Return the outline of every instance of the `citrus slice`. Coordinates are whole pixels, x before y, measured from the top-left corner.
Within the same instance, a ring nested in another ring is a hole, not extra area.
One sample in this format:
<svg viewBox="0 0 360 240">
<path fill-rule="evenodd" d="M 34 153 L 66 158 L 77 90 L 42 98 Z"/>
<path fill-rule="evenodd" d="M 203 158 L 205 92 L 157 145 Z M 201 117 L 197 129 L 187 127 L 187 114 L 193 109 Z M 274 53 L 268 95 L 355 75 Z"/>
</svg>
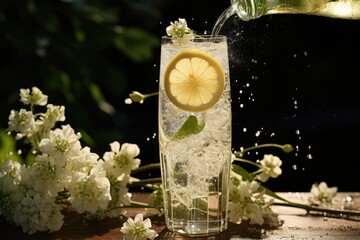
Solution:
<svg viewBox="0 0 360 240">
<path fill-rule="evenodd" d="M 174 105 L 183 110 L 191 112 L 199 112 L 204 111 L 214 106 L 222 96 L 224 89 L 224 72 L 220 63 L 212 56 L 204 52 L 197 50 L 186 50 L 174 56 L 170 61 L 165 71 L 164 78 L 164 85 L 167 96 Z"/>
</svg>

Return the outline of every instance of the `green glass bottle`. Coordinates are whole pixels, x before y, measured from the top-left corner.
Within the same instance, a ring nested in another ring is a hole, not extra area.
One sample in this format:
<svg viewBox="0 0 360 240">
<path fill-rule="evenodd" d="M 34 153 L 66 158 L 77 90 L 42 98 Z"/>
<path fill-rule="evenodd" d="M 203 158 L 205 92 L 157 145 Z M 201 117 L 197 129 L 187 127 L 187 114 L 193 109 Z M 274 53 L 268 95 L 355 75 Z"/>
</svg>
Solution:
<svg viewBox="0 0 360 240">
<path fill-rule="evenodd" d="M 211 36 L 217 35 L 228 18 L 235 14 L 238 15 L 241 20 L 246 21 L 258 18 L 264 15 L 277 14 L 303 14 L 320 16 L 343 19 L 360 20 L 360 0 L 231 0 L 231 5 L 222 14 L 217 20 L 213 28 Z"/>
<path fill-rule="evenodd" d="M 334 18 L 349 19 L 354 19 L 352 20 L 360 19 L 360 0 L 231 0 L 232 13 L 236 13 L 240 18 L 245 21 L 258 18 L 264 15 L 275 14 L 304 14 L 321 16 Z"/>
</svg>

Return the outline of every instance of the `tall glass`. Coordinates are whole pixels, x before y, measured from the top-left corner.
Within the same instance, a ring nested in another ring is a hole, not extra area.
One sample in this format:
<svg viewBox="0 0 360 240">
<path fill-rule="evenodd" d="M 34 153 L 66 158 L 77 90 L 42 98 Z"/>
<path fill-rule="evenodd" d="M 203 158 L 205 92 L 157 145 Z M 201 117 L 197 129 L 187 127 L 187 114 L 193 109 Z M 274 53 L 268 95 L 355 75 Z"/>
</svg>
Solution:
<svg viewBox="0 0 360 240">
<path fill-rule="evenodd" d="M 219 233 L 227 228 L 227 213 L 229 177 L 231 166 L 231 101 L 227 41 L 226 36 L 200 36 L 187 43 L 181 44 L 173 43 L 170 37 L 162 37 L 159 91 L 159 139 L 162 179 L 164 195 L 164 207 L 166 224 L 168 229 L 177 233 L 192 236 L 205 236 Z M 166 92 L 164 84 L 164 76 L 169 63 L 175 56 L 191 49 L 196 50 L 209 54 L 219 63 L 224 73 L 224 86 L 222 94 L 215 105 L 203 111 L 193 111 L 183 110 L 173 104 Z"/>
</svg>

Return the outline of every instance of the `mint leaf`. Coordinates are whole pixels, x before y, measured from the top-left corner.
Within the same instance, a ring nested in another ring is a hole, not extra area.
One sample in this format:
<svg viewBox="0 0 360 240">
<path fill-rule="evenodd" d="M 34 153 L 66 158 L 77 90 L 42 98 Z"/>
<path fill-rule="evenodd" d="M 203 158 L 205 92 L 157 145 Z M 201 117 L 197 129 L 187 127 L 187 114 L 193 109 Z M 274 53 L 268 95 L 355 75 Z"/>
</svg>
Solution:
<svg viewBox="0 0 360 240">
<path fill-rule="evenodd" d="M 189 117 L 183 124 L 180 128 L 174 135 L 171 139 L 172 140 L 179 140 L 191 135 L 196 134 L 197 134 L 202 131 L 205 126 L 205 121 L 202 121 L 199 125 L 197 117 L 193 115 L 190 115 Z"/>
</svg>

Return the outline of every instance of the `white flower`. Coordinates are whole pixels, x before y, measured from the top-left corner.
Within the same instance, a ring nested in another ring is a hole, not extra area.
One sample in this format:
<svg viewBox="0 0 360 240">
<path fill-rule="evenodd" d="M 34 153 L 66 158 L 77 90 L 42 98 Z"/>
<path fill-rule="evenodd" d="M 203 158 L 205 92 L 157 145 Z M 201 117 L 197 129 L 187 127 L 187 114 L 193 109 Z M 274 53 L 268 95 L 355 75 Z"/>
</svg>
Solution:
<svg viewBox="0 0 360 240">
<path fill-rule="evenodd" d="M 120 230 L 124 235 L 124 239 L 127 240 L 132 240 L 155 239 L 158 235 L 155 231 L 150 229 L 152 225 L 151 226 L 151 221 L 148 217 L 144 222 L 143 218 L 143 214 L 137 214 L 134 219 L 130 218 L 123 225 Z"/>
<path fill-rule="evenodd" d="M 331 203 L 333 198 L 336 196 L 337 192 L 337 187 L 328 187 L 327 183 L 326 182 L 322 182 L 319 184 L 315 183 L 312 185 L 311 192 L 310 190 L 311 195 L 309 199 L 312 202 L 318 203 L 316 202 L 325 203 Z"/>
<path fill-rule="evenodd" d="M 262 225 L 264 222 L 264 218 L 263 218 L 260 206 L 256 203 L 248 203 L 246 206 L 247 213 L 247 218 L 251 219 L 250 220 L 249 224 L 255 224 Z"/>
<path fill-rule="evenodd" d="M 268 177 L 277 178 L 280 174 L 281 176 L 282 171 L 280 167 L 282 164 L 282 162 L 279 157 L 271 155 L 272 154 L 265 154 L 263 160 L 260 161 L 261 166 L 262 164 L 261 173 L 255 177 L 261 181 L 261 182 L 265 182 L 270 178 Z"/>
<path fill-rule="evenodd" d="M 139 167 L 140 163 L 140 159 L 135 158 L 140 152 L 140 150 L 136 144 L 124 143 L 121 147 L 119 142 L 116 141 L 110 144 L 111 151 L 105 153 L 103 157 L 104 161 L 104 168 L 110 181 L 112 186 L 111 191 L 112 201 L 110 202 L 110 206 L 117 207 L 130 204 L 130 197 L 128 193 L 127 185 L 130 179 L 131 179 L 130 175 L 131 171 Z"/>
<path fill-rule="evenodd" d="M 110 183 L 106 175 L 106 171 L 102 167 L 103 162 L 99 161 L 98 165 L 90 171 L 89 175 L 85 173 L 81 172 L 73 172 L 71 182 L 68 187 L 70 195 L 69 200 L 71 204 L 79 213 L 83 213 L 87 211 L 91 213 L 95 213 L 99 209 L 106 209 L 111 198 L 110 191 Z"/>
<path fill-rule="evenodd" d="M 13 131 L 21 133 L 21 137 L 26 136 L 31 136 L 35 130 L 36 126 L 35 125 L 35 121 L 33 113 L 24 109 L 20 109 L 20 111 L 18 111 L 12 110 L 10 113 L 8 125 L 8 129 L 9 131 Z"/>
<path fill-rule="evenodd" d="M 116 141 L 110 144 L 111 152 L 106 152 L 103 157 L 105 163 L 104 167 L 107 171 L 111 175 L 119 180 L 122 180 L 126 174 L 130 174 L 131 170 L 134 170 L 139 167 L 140 163 L 140 159 L 136 158 L 140 152 L 139 148 L 136 144 L 124 143 L 121 147 L 119 142 Z"/>
<path fill-rule="evenodd" d="M 32 87 L 32 89 L 30 93 L 30 89 L 20 89 L 20 101 L 24 103 L 26 105 L 37 105 L 44 106 L 46 105 L 48 100 L 48 96 L 43 94 L 41 90 L 40 89 L 36 87 Z"/>
<path fill-rule="evenodd" d="M 81 172 L 88 173 L 92 170 L 91 169 L 95 168 L 98 163 L 99 157 L 97 154 L 91 152 L 89 147 L 84 147 L 79 151 L 77 155 L 73 156 L 70 158 L 68 160 L 65 167 L 69 172 Z"/>
<path fill-rule="evenodd" d="M 0 215 L 5 217 L 8 221 L 12 221 L 14 214 L 14 209 L 18 202 L 22 200 L 23 195 L 19 195 L 20 191 L 20 187 L 22 176 L 23 171 L 26 171 L 26 168 L 18 162 L 10 160 L 2 163 L 0 170 Z"/>
<path fill-rule="evenodd" d="M 41 123 L 42 127 L 50 129 L 54 127 L 56 122 L 61 121 L 65 121 L 65 107 L 63 106 L 55 106 L 51 104 L 48 104 L 47 106 L 46 104 L 47 110 L 43 118 L 39 122 Z"/>
<path fill-rule="evenodd" d="M 34 190 L 43 194 L 48 194 L 52 196 L 56 197 L 58 192 L 63 190 L 65 183 L 59 180 L 68 174 L 63 167 L 59 167 L 56 163 L 56 159 L 46 154 L 36 156 L 35 162 L 29 170 L 29 179 L 27 179 L 26 185 L 34 188 Z"/>
<path fill-rule="evenodd" d="M 57 129 L 50 131 L 49 138 L 45 138 L 40 141 L 39 148 L 43 153 L 47 153 L 55 158 L 59 161 L 58 165 L 64 165 L 67 159 L 74 156 L 78 156 L 81 149 L 81 145 L 79 141 L 80 137 L 77 133 L 76 135 L 74 131 L 69 125 L 64 125 L 61 129 Z"/>
<path fill-rule="evenodd" d="M 167 27 L 166 30 L 167 35 L 172 37 L 173 42 L 175 42 L 179 44 L 186 44 L 190 42 L 194 37 L 195 34 L 194 33 L 187 25 L 187 23 L 185 19 L 181 18 L 179 18 L 179 21 L 170 22 L 170 26 Z"/>
<path fill-rule="evenodd" d="M 47 195 L 34 194 L 34 196 L 30 196 L 27 194 L 23 196 L 22 202 L 17 205 L 14 214 L 14 222 L 22 226 L 24 232 L 31 234 L 40 231 L 47 231 L 51 232 L 59 230 L 63 224 L 63 215 L 61 214 L 59 205 L 55 204 L 55 200 Z"/>
</svg>

